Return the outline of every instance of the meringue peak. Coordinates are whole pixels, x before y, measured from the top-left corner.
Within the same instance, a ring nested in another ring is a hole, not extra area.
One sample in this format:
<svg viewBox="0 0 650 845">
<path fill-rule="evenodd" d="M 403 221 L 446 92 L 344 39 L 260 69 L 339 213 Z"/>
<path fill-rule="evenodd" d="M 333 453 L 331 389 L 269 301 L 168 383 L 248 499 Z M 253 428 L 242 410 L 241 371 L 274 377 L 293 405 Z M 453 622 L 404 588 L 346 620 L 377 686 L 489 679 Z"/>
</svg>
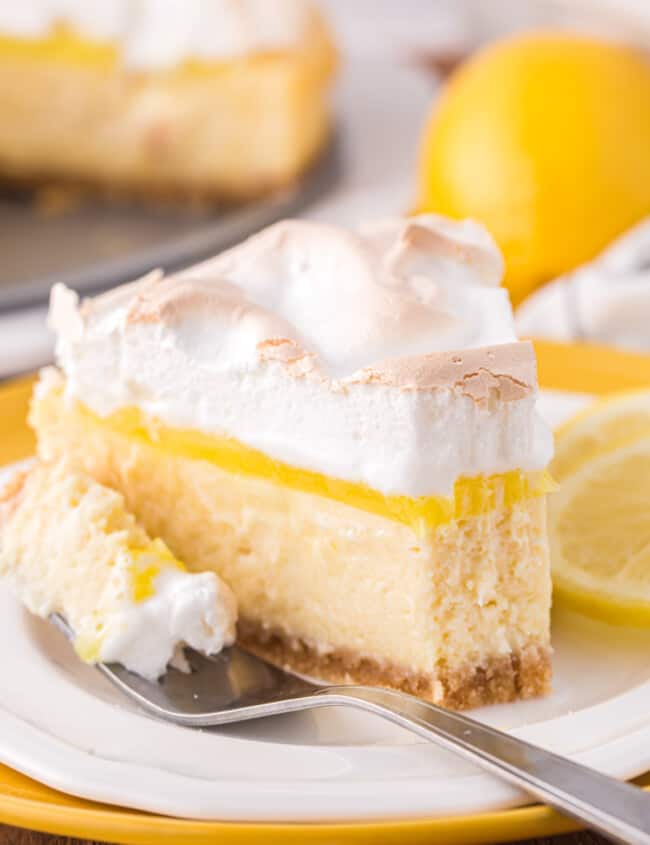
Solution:
<svg viewBox="0 0 650 845">
<path fill-rule="evenodd" d="M 179 278 L 216 285 L 226 282 L 240 289 L 248 302 L 284 321 L 284 333 L 267 340 L 290 339 L 318 358 L 321 368 L 331 377 L 341 378 L 380 360 L 515 341 L 512 314 L 506 291 L 499 286 L 503 265 L 496 246 L 485 230 L 470 221 L 456 223 L 431 214 L 414 218 L 388 221 L 354 232 L 326 224 L 294 220 L 280 222 L 227 251 L 180 274 Z"/>
</svg>

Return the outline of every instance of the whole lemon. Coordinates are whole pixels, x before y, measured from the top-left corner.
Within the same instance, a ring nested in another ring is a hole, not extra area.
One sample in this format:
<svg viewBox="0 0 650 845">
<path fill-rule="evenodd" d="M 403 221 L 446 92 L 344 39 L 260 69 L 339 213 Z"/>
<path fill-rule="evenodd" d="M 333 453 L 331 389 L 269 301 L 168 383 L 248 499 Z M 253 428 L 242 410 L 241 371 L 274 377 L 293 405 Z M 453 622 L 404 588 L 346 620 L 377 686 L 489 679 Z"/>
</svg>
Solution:
<svg viewBox="0 0 650 845">
<path fill-rule="evenodd" d="M 506 262 L 506 281 L 515 304 L 539 284 L 592 258 L 612 239 L 650 211 L 650 60 L 645 53 L 628 46 L 569 34 L 539 33 L 521 35 L 497 42 L 467 61 L 449 82 L 425 127 L 420 154 L 418 211 L 436 211 L 456 218 L 471 217 L 483 222 L 501 246 Z"/>
</svg>

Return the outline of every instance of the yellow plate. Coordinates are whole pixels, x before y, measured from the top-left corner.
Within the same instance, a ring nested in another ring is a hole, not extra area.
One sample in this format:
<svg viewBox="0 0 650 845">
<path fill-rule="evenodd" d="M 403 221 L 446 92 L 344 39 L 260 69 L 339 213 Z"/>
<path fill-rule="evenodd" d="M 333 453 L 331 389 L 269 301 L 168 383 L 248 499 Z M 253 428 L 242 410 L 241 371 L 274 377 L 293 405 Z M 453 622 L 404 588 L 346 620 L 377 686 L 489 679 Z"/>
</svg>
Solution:
<svg viewBox="0 0 650 845">
<path fill-rule="evenodd" d="M 239 845 L 263 840 L 271 845 L 290 845 L 294 843 L 371 843 L 375 845 L 412 845 L 437 841 L 450 845 L 513 841 L 535 836 L 544 837 L 578 829 L 577 825 L 544 806 L 526 807 L 500 812 L 427 820 L 329 824 L 261 824 L 206 822 L 174 819 L 90 802 L 55 791 L 5 767 L 0 766 L 0 822 L 62 835 L 135 845 L 182 841 L 186 845 Z M 537 342 L 540 382 L 547 388 L 601 394 L 616 390 L 650 385 L 650 358 L 593 346 L 574 346 Z M 25 421 L 33 378 L 27 378 L 0 387 L 0 466 L 29 456 L 34 450 L 34 441 Z M 650 785 L 650 775 L 640 780 L 643 785 Z"/>
</svg>

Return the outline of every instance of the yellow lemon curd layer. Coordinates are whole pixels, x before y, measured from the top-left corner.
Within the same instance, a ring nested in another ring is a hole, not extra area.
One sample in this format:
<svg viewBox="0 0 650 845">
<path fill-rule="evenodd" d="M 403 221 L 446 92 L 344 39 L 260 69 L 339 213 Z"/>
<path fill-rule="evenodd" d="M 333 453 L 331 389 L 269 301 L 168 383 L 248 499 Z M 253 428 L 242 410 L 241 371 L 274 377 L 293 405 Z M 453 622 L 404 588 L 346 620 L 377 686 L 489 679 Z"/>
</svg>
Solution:
<svg viewBox="0 0 650 845">
<path fill-rule="evenodd" d="M 516 469 L 505 473 L 456 479 L 453 496 L 426 496 L 386 495 L 362 483 L 347 481 L 283 463 L 230 437 L 208 434 L 195 430 L 170 427 L 132 407 L 121 409 L 106 417 L 100 417 L 79 402 L 79 411 L 88 421 L 145 444 L 157 450 L 183 458 L 206 461 L 228 472 L 263 479 L 288 488 L 328 498 L 410 526 L 419 534 L 455 519 L 461 519 L 486 513 L 498 508 L 507 508 L 520 501 L 545 494 L 556 487 L 546 471 L 526 472 Z"/>
<path fill-rule="evenodd" d="M 0 33 L 0 56 L 39 62 L 57 61 L 71 64 L 110 68 L 117 62 L 118 50 L 115 44 L 83 38 L 67 27 L 60 25 L 55 27 L 44 37 L 26 39 Z"/>
<path fill-rule="evenodd" d="M 79 34 L 71 27 L 61 24 L 53 27 L 47 35 L 37 38 L 27 39 L 0 33 L 0 57 L 37 62 L 55 62 L 103 70 L 112 70 L 119 64 L 120 48 L 117 43 L 90 39 Z M 258 51 L 253 55 L 244 55 L 222 60 L 217 59 L 209 61 L 194 59 L 185 60 L 177 66 L 163 71 L 168 75 L 178 73 L 215 73 L 235 67 L 239 62 L 261 62 L 274 56 L 280 51 Z"/>
</svg>

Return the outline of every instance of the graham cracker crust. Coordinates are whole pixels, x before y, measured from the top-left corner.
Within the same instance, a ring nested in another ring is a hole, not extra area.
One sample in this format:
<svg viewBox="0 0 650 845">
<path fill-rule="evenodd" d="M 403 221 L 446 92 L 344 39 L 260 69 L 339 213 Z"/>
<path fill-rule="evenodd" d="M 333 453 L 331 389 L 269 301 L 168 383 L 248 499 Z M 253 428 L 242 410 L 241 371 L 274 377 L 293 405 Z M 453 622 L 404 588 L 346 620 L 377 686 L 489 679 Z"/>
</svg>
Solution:
<svg viewBox="0 0 650 845">
<path fill-rule="evenodd" d="M 259 623 L 240 619 L 238 626 L 238 644 L 262 658 L 282 668 L 333 683 L 351 683 L 392 688 L 423 698 L 450 709 L 461 710 L 541 696 L 551 691 L 551 648 L 545 645 L 531 644 L 521 651 L 493 657 L 479 665 L 469 664 L 465 667 L 448 669 L 442 663 L 430 674 L 416 673 L 390 662 L 378 661 L 347 649 L 320 650 L 300 638 L 288 635 L 276 629 L 269 629 Z"/>
</svg>

